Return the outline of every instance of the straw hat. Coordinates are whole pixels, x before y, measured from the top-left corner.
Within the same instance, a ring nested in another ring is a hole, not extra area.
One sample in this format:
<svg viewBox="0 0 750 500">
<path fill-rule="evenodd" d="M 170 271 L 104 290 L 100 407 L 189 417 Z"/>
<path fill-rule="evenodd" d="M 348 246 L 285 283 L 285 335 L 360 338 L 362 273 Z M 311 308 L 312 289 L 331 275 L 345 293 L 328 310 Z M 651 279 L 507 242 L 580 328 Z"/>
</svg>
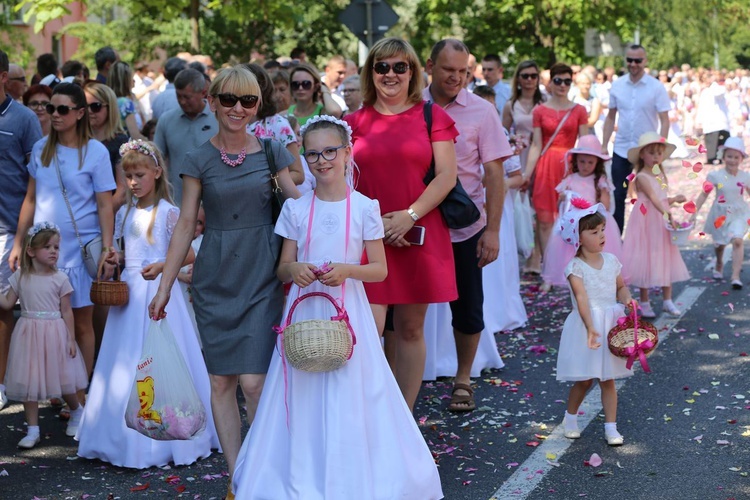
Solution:
<svg viewBox="0 0 750 500">
<path fill-rule="evenodd" d="M 729 137 L 722 146 L 719 146 L 718 150 L 732 149 L 740 152 L 743 158 L 747 158 L 748 156 L 745 147 L 744 141 L 739 137 Z"/>
<path fill-rule="evenodd" d="M 584 135 L 579 138 L 577 147 L 566 152 L 564 159 L 566 167 L 566 171 L 572 171 L 572 167 L 569 163 L 570 157 L 575 154 L 583 154 L 595 156 L 605 161 L 612 159 L 609 156 L 601 152 L 602 148 L 601 144 L 595 135 L 591 134 Z"/>
<path fill-rule="evenodd" d="M 640 136 L 637 147 L 632 148 L 628 150 L 627 157 L 630 163 L 636 165 L 638 162 L 641 150 L 646 146 L 652 144 L 662 144 L 666 146 L 664 154 L 664 159 L 669 158 L 675 150 L 676 146 L 666 141 L 667 140 L 655 132 L 647 132 Z"/>
<path fill-rule="evenodd" d="M 606 217 L 607 213 L 605 208 L 601 203 L 593 204 L 582 198 L 574 198 L 571 202 L 571 208 L 560 217 L 560 232 L 561 236 L 566 243 L 574 246 L 577 250 L 580 244 L 579 225 L 580 219 L 588 215 L 598 212 Z"/>
</svg>

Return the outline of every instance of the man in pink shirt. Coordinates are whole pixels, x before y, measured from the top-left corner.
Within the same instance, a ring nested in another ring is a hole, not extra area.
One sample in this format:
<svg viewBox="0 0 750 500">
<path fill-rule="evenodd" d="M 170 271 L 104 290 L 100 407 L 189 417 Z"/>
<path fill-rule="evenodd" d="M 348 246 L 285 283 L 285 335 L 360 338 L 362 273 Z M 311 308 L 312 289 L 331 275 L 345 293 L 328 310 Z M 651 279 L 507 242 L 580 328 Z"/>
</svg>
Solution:
<svg viewBox="0 0 750 500">
<path fill-rule="evenodd" d="M 450 303 L 453 318 L 452 323 L 457 352 L 458 365 L 449 411 L 472 411 L 475 407 L 469 376 L 484 325 L 483 308 L 482 267 L 497 259 L 499 251 L 499 231 L 505 193 L 503 161 L 512 156 L 513 152 L 504 133 L 500 118 L 495 108 L 489 102 L 465 90 L 470 51 L 462 41 L 446 38 L 434 46 L 425 68 L 432 77 L 432 82 L 424 91 L 424 98 L 443 108 L 455 122 L 459 133 L 456 144 L 458 175 L 461 183 L 483 216 L 474 224 L 466 228 L 451 231 L 459 299 Z"/>
</svg>

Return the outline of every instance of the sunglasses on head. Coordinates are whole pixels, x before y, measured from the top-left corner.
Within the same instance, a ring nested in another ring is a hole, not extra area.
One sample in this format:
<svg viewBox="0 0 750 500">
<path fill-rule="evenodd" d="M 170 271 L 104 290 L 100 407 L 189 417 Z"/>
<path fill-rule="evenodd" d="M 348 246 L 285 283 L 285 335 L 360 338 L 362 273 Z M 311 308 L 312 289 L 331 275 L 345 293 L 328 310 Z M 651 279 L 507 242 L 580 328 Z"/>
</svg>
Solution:
<svg viewBox="0 0 750 500">
<path fill-rule="evenodd" d="M 570 86 L 573 82 L 572 78 L 565 78 L 565 79 L 558 77 L 552 78 L 552 82 L 556 85 L 560 86 L 561 85 Z"/>
<path fill-rule="evenodd" d="M 106 104 L 99 102 L 94 102 L 89 104 L 88 103 L 89 110 L 93 113 L 97 113 L 101 111 L 108 104 Z"/>
<path fill-rule="evenodd" d="M 397 62 L 392 65 L 386 62 L 381 61 L 374 64 L 373 69 L 377 74 L 384 75 L 388 74 L 390 72 L 391 68 L 395 74 L 404 74 L 410 69 L 410 65 L 406 62 Z"/>
<path fill-rule="evenodd" d="M 56 111 L 60 116 L 64 116 L 68 114 L 72 110 L 78 110 L 83 108 L 83 106 L 72 107 L 65 105 L 60 105 L 56 106 L 50 103 L 45 106 L 46 112 L 51 115 Z"/>
<path fill-rule="evenodd" d="M 301 90 L 299 89 L 309 90 L 312 88 L 313 84 L 314 83 L 310 80 L 305 80 L 301 81 L 292 81 L 290 84 L 290 88 L 293 90 Z"/>
<path fill-rule="evenodd" d="M 528 74 L 519 74 L 519 77 L 524 80 L 534 79 L 532 80 L 534 80 L 538 78 L 538 73 L 530 73 Z"/>
<path fill-rule="evenodd" d="M 628 58 L 630 57 L 626 58 L 626 62 L 629 63 L 641 64 L 643 62 L 643 58 Z"/>
<path fill-rule="evenodd" d="M 222 106 L 228 108 L 232 108 L 237 104 L 238 100 L 243 108 L 248 109 L 254 108 L 260 98 L 256 95 L 245 95 L 239 96 L 229 93 L 220 93 L 222 94 L 217 94 L 213 97 L 217 98 Z"/>
</svg>

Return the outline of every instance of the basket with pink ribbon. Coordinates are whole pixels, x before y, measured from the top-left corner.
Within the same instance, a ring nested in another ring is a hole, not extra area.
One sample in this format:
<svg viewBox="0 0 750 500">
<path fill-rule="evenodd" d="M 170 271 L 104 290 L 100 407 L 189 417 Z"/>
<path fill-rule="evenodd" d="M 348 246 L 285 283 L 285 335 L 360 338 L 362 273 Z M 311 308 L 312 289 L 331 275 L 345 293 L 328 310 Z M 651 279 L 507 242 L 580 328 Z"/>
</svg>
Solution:
<svg viewBox="0 0 750 500">
<path fill-rule="evenodd" d="M 635 361 L 639 360 L 645 372 L 650 373 L 650 368 L 646 359 L 656 348 L 658 344 L 658 330 L 651 324 L 639 318 L 637 314 L 638 305 L 634 300 L 631 305 L 632 310 L 630 315 L 619 319 L 616 326 L 611 329 L 607 337 L 610 351 L 613 355 L 627 359 L 626 368 L 631 369 Z"/>
</svg>

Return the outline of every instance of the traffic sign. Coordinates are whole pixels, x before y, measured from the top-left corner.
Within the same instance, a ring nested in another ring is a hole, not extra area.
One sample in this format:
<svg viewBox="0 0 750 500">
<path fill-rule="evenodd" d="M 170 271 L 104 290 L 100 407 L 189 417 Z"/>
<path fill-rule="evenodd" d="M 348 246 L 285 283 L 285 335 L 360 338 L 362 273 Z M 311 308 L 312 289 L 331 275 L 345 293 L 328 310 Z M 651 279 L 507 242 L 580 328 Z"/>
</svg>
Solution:
<svg viewBox="0 0 750 500">
<path fill-rule="evenodd" d="M 384 37 L 386 31 L 398 22 L 399 17 L 389 4 L 382 0 L 353 0 L 347 8 L 339 14 L 338 20 L 346 26 L 369 48 L 377 41 Z"/>
</svg>

